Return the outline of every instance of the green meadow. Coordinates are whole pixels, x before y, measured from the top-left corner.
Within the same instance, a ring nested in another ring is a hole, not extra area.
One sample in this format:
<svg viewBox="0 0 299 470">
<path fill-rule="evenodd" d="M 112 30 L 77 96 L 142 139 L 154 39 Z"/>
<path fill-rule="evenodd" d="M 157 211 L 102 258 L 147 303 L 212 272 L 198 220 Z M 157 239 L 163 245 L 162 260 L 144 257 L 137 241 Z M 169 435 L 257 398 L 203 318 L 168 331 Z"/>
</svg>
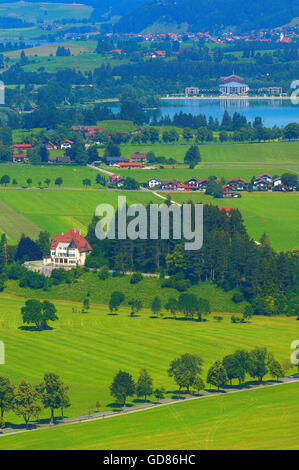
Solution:
<svg viewBox="0 0 299 470">
<path fill-rule="evenodd" d="M 17 180 L 17 187 L 25 186 L 29 187 L 27 181 L 28 177 L 32 179 L 31 187 L 48 187 L 44 180 L 50 179 L 49 188 L 55 188 L 59 187 L 55 183 L 56 178 L 62 178 L 63 182 L 61 186 L 63 188 L 84 188 L 83 179 L 89 178 L 91 183 L 90 188 L 101 188 L 102 186 L 96 183 L 97 170 L 96 171 L 84 166 L 62 165 L 55 164 L 39 165 L 4 163 L 0 164 L 0 177 L 6 174 L 9 175 L 11 180 L 8 186 L 12 187 L 13 178 Z M 61 150 L 53 150 L 49 155 L 58 156 L 62 154 Z"/>
<path fill-rule="evenodd" d="M 299 436 L 297 423 L 299 418 L 298 401 L 299 383 L 291 384 L 227 395 L 205 398 L 141 412 L 88 423 L 79 424 L 0 438 L 0 449 L 14 450 L 51 449 L 66 449 L 141 450 L 166 449 L 179 450 L 193 449 L 204 450 L 228 449 L 235 450 L 298 450 L 298 440 Z"/>
<path fill-rule="evenodd" d="M 9 189 L 1 188 L 0 193 L 0 231 L 5 232 L 12 242 L 16 242 L 22 233 L 36 238 L 40 230 L 47 230 L 52 235 L 63 232 L 74 227 L 81 228 L 85 235 L 87 229 L 96 208 L 100 203 L 110 203 L 116 207 L 118 196 L 126 196 L 129 205 L 136 202 L 146 204 L 150 202 L 162 204 L 163 200 L 151 192 L 119 191 L 104 190 L 100 191 L 80 190 L 69 190 Z M 257 241 L 265 231 L 267 233 L 274 249 L 279 250 L 288 250 L 298 247 L 298 193 L 251 193 L 243 192 L 241 199 L 215 199 L 200 193 L 190 193 L 180 194 L 173 192 L 170 197 L 177 202 L 187 202 L 191 200 L 198 203 L 215 204 L 221 207 L 236 207 L 240 209 L 249 233 Z M 73 167 L 64 168 L 63 171 L 74 171 Z M 77 171 L 83 172 L 89 169 L 83 168 Z M 82 180 L 83 174 L 78 180 Z M 69 181 L 71 185 L 75 181 Z M 161 193 L 165 198 L 165 193 Z M 96 172 L 93 172 L 95 178 Z"/>
<path fill-rule="evenodd" d="M 167 317 L 161 318 L 152 318 L 151 312 L 147 310 L 142 311 L 134 318 L 130 317 L 130 310 L 126 308 L 120 309 L 117 315 L 110 315 L 107 307 L 91 303 L 89 314 L 73 313 L 73 308 L 77 308 L 79 313 L 82 304 L 63 300 L 54 301 L 59 319 L 51 329 L 38 332 L 31 328 L 23 328 L 20 311 L 26 299 L 14 297 L 5 292 L 0 294 L 0 318 L 1 340 L 5 345 L 6 363 L 1 366 L 1 375 L 8 376 L 16 385 L 23 377 L 33 383 L 39 383 L 45 372 L 55 372 L 70 386 L 71 408 L 66 410 L 66 416 L 71 417 L 83 415 L 89 412 L 89 408 L 94 409 L 96 401 L 101 402 L 101 410 L 111 410 L 115 406 L 113 398 L 109 395 L 109 385 L 119 369 L 130 371 L 136 380 L 141 367 L 146 367 L 153 378 L 155 387 L 165 387 L 169 398 L 176 393 L 176 386 L 166 372 L 172 359 L 183 353 L 196 353 L 201 355 L 204 361 L 203 378 L 215 360 L 220 360 L 227 354 L 241 348 L 250 350 L 255 347 L 267 347 L 280 361 L 289 358 L 291 342 L 296 338 L 297 323 L 294 317 L 255 317 L 248 323 L 232 324 L 229 316 L 223 314 L 223 322 L 218 322 L 211 315 L 203 322 L 176 320 Z M 6 418 L 7 423 L 16 424 L 21 420 L 11 413 L 7 413 Z M 44 419 L 48 417 L 48 411 L 43 411 L 40 418 Z M 135 404 L 131 398 L 128 404 Z M 273 411 L 277 417 L 277 410 Z"/>
<path fill-rule="evenodd" d="M 7 17 L 11 15 L 15 15 L 26 22 L 32 22 L 36 23 L 40 18 L 51 23 L 56 20 L 63 18 L 68 19 L 75 19 L 88 18 L 93 10 L 92 7 L 81 4 L 72 4 L 46 3 L 42 2 L 38 3 L 26 2 L 14 2 L 10 3 L 2 3 L 0 6 L 0 16 Z"/>
<path fill-rule="evenodd" d="M 144 309 L 150 309 L 153 298 L 153 291 L 160 297 L 163 307 L 171 297 L 178 298 L 179 294 L 177 290 L 169 288 L 161 288 L 162 280 L 157 278 L 144 276 L 143 280 L 137 284 L 130 284 L 131 275 L 118 276 L 117 278 L 110 275 L 107 280 L 99 280 L 98 273 L 86 272 L 75 282 L 71 284 L 61 284 L 57 286 L 51 286 L 47 291 L 41 290 L 35 290 L 28 288 L 20 288 L 17 281 L 8 281 L 6 284 L 5 293 L 16 297 L 27 298 L 47 299 L 62 300 L 66 299 L 76 302 L 81 302 L 89 293 L 89 299 L 91 303 L 108 305 L 112 293 L 116 288 L 125 294 L 125 298 L 123 305 L 128 307 L 128 302 L 133 299 L 141 300 Z M 231 299 L 236 290 L 226 292 L 212 284 L 205 282 L 201 282 L 200 284 L 192 286 L 188 289 L 188 293 L 193 293 L 198 296 L 209 300 L 212 312 L 219 313 L 243 313 L 244 309 L 247 304 L 245 301 L 238 303 L 234 303 Z"/>
<path fill-rule="evenodd" d="M 249 234 L 258 241 L 265 231 L 270 239 L 273 248 L 277 250 L 289 250 L 298 247 L 299 242 L 298 219 L 299 193 L 270 193 L 254 192 L 252 193 L 244 192 L 240 199 L 231 198 L 218 200 L 204 194 L 196 193 L 183 194 L 171 193 L 171 200 L 182 203 L 191 200 L 195 203 L 217 204 L 221 207 L 232 207 L 240 210 Z"/>
<path fill-rule="evenodd" d="M 151 193 L 133 192 L 101 191 L 77 190 L 38 190 L 28 189 L 24 190 L 12 189 L 0 189 L 0 231 L 5 232 L 10 240 L 14 241 L 18 240 L 21 234 L 24 233 L 35 238 L 41 229 L 49 231 L 51 235 L 58 233 L 65 232 L 74 227 L 82 229 L 82 233 L 86 234 L 88 226 L 97 206 L 102 203 L 112 203 L 116 208 L 118 196 L 123 195 L 127 197 L 127 202 L 131 204 L 136 202 L 147 203 L 154 200 L 160 203 L 160 199 Z M 97 172 L 90 170 L 95 178 Z M 22 218 L 18 219 L 20 213 Z"/>
<path fill-rule="evenodd" d="M 249 168 L 257 165 L 257 169 L 262 164 L 270 169 L 272 165 L 288 169 L 288 164 L 298 169 L 299 165 L 298 157 L 299 151 L 299 142 L 278 142 L 256 143 L 245 143 L 241 144 L 231 143 L 221 144 L 217 143 L 203 144 L 199 144 L 202 162 L 215 162 L 219 163 L 219 168 L 222 168 L 222 164 L 233 163 L 237 165 L 242 164 L 249 165 Z M 154 144 L 122 144 L 121 149 L 124 156 L 128 156 L 135 151 L 145 152 L 153 151 L 158 156 L 172 157 L 179 162 L 183 162 L 185 154 L 189 147 L 195 144 L 192 142 L 181 142 L 173 144 L 156 143 Z"/>
</svg>

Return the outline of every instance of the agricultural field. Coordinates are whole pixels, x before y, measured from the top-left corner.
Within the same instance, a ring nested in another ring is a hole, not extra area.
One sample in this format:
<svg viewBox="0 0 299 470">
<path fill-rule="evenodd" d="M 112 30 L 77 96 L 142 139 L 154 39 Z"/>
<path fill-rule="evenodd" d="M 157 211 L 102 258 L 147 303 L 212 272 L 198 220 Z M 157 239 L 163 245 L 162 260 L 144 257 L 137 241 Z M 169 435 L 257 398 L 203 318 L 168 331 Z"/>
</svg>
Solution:
<svg viewBox="0 0 299 470">
<path fill-rule="evenodd" d="M 151 192 L 119 191 L 104 190 L 100 191 L 83 190 L 82 185 L 82 174 L 77 181 L 82 190 L 50 190 L 28 189 L 24 190 L 16 189 L 0 189 L 0 231 L 5 231 L 11 242 L 16 242 L 23 232 L 32 237 L 36 238 L 40 230 L 47 230 L 52 234 L 64 232 L 73 227 L 82 228 L 82 233 L 86 234 L 87 228 L 98 204 L 105 202 L 116 206 L 118 196 L 126 195 L 128 204 L 153 202 L 161 204 L 163 200 Z M 241 199 L 224 199 L 218 200 L 200 193 L 194 193 L 180 194 L 173 192 L 170 198 L 177 202 L 188 202 L 190 199 L 198 203 L 215 204 L 221 207 L 237 207 L 241 210 L 249 235 L 258 240 L 265 231 L 267 233 L 274 249 L 279 250 L 288 250 L 298 247 L 298 193 L 243 193 Z M 96 171 L 92 173 L 90 178 L 94 183 Z M 63 168 L 72 171 L 72 167 L 67 168 Z M 74 183 L 75 177 L 69 184 Z M 161 193 L 165 198 L 165 193 Z"/>
<path fill-rule="evenodd" d="M 210 450 L 222 449 L 241 450 L 261 450 L 298 449 L 298 437 L 297 424 L 299 417 L 297 402 L 299 383 L 295 383 L 276 387 L 196 400 L 141 412 L 83 424 L 79 424 L 0 438 L 0 449 L 14 450 L 47 449 L 95 449 L 112 450 L 117 448 L 121 450 L 150 449 L 169 450 L 191 449 Z"/>
<path fill-rule="evenodd" d="M 136 202 L 145 203 L 155 200 L 160 203 L 160 199 L 151 193 L 131 192 L 103 191 L 96 191 L 84 190 L 81 185 L 82 190 L 78 191 L 66 190 L 36 190 L 28 189 L 24 190 L 12 189 L 0 189 L 0 201 L 2 205 L 0 213 L 0 231 L 5 231 L 8 237 L 12 241 L 17 241 L 23 232 L 35 239 L 40 229 L 49 231 L 52 236 L 57 233 L 65 232 L 74 227 L 82 229 L 83 236 L 87 232 L 87 228 L 89 224 L 97 206 L 101 203 L 110 203 L 117 207 L 117 199 L 119 195 L 125 195 L 129 204 Z M 94 176 L 94 180 L 96 175 L 95 171 L 90 170 Z M 21 214 L 22 219 L 18 219 L 18 214 Z M 6 210 L 8 205 L 10 211 Z M 32 223 L 35 227 L 34 231 Z"/>
<path fill-rule="evenodd" d="M 6 174 L 10 176 L 11 180 L 8 186 L 12 187 L 13 178 L 17 180 L 17 187 L 30 186 L 27 182 L 28 177 L 32 179 L 31 187 L 49 187 L 45 182 L 45 179 L 50 178 L 49 188 L 55 188 L 59 187 L 55 184 L 55 180 L 60 177 L 62 178 L 63 182 L 61 186 L 63 188 L 84 188 L 82 181 L 86 178 L 90 179 L 91 183 L 90 188 L 101 188 L 101 185 L 96 184 L 96 177 L 98 173 L 96 171 L 84 166 L 50 165 L 52 164 L 44 165 L 17 164 L 9 163 L 1 163 L 0 168 L 0 177 Z M 52 150 L 50 156 L 59 156 L 63 154 L 63 151 L 59 150 Z"/>
<path fill-rule="evenodd" d="M 0 315 L 1 339 L 5 344 L 6 364 L 1 365 L 1 374 L 9 377 L 16 385 L 23 377 L 35 384 L 40 382 L 45 372 L 56 372 L 69 387 L 72 407 L 66 410 L 66 417 L 72 417 L 88 414 L 90 408 L 94 408 L 96 401 L 101 402 L 101 410 L 111 410 L 116 406 L 109 393 L 109 386 L 118 369 L 130 371 L 135 379 L 141 368 L 146 367 L 153 378 L 155 388 L 165 386 L 168 398 L 175 395 L 177 389 L 172 379 L 167 376 L 168 363 L 182 353 L 200 354 L 204 360 L 203 375 L 204 379 L 209 368 L 215 360 L 221 360 L 223 356 L 240 348 L 250 350 L 255 347 L 267 347 L 280 361 L 289 358 L 291 342 L 295 339 L 296 321 L 295 317 L 255 317 L 248 323 L 231 324 L 230 316 L 223 315 L 223 322 L 217 322 L 212 315 L 204 322 L 174 320 L 167 317 L 161 318 L 153 318 L 151 312 L 145 310 L 140 312 L 138 317 L 131 318 L 129 308 L 121 308 L 116 315 L 111 315 L 107 306 L 91 304 L 88 314 L 75 313 L 73 309 L 81 312 L 82 303 L 76 303 L 66 300 L 54 301 L 59 319 L 51 329 L 38 332 L 33 328 L 23 327 L 20 312 L 25 300 L 2 292 L 0 296 Z M 11 414 L 6 414 L 7 423 L 20 424 L 20 419 Z M 50 414 L 46 410 L 39 418 L 44 419 Z M 244 399 L 244 407 L 248 408 L 248 401 Z M 236 418 L 239 411 L 238 406 L 234 411 Z M 278 415 L 276 406 L 274 407 L 276 420 Z M 129 399 L 129 405 L 135 402 Z"/>
<path fill-rule="evenodd" d="M 191 200 L 195 203 L 204 203 L 215 204 L 224 207 L 234 207 L 240 210 L 249 234 L 255 239 L 259 240 L 262 234 L 266 232 L 274 249 L 278 251 L 290 250 L 298 247 L 299 234 L 298 227 L 298 215 L 299 193 L 249 193 L 245 192 L 240 199 L 222 199 L 218 200 L 202 194 L 183 194 L 171 193 L 171 199 L 177 202 L 187 202 Z"/>
<path fill-rule="evenodd" d="M 272 142 L 268 143 L 251 143 L 237 144 L 233 143 L 221 144 L 199 144 L 202 162 L 207 163 L 219 164 L 219 169 L 230 163 L 236 166 L 241 165 L 248 165 L 248 168 L 258 168 L 262 165 L 269 168 L 273 167 L 284 168 L 291 170 L 299 170 L 299 164 L 298 156 L 299 152 L 299 142 Z M 182 163 L 186 152 L 192 143 L 180 142 L 173 144 L 156 143 L 152 145 L 136 144 L 122 144 L 121 148 L 123 156 L 128 156 L 132 153 L 137 151 L 146 153 L 150 151 L 154 152 L 156 156 L 172 157 L 178 162 Z"/>
<path fill-rule="evenodd" d="M 12 3 L 2 3 L 0 6 L 0 17 L 8 17 L 12 15 L 25 21 L 36 23 L 40 20 L 51 23 L 62 18 L 67 19 L 78 19 L 89 18 L 93 8 L 82 4 L 62 4 L 48 3 L 40 2 L 42 3 L 22 2 L 16 2 Z"/>
</svg>

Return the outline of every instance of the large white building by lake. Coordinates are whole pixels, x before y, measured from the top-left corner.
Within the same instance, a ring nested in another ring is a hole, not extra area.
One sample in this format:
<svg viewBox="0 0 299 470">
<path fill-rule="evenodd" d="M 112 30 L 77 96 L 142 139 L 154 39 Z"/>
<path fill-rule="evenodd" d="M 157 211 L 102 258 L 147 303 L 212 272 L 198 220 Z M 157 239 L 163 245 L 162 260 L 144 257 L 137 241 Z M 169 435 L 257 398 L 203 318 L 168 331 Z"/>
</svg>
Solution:
<svg viewBox="0 0 299 470">
<path fill-rule="evenodd" d="M 240 77 L 236 75 L 230 75 L 232 76 L 224 77 L 223 79 L 224 83 L 219 86 L 219 90 L 221 95 L 235 96 L 238 95 L 247 95 L 249 90 L 249 85 L 245 84 L 243 78 Z"/>
</svg>

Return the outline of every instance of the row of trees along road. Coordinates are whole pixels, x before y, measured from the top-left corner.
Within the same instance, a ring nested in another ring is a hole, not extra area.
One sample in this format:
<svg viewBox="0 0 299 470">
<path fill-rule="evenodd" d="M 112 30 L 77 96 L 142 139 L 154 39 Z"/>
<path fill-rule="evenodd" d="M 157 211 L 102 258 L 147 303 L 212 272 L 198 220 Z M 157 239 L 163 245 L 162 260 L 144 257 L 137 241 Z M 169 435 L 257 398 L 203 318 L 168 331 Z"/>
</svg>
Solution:
<svg viewBox="0 0 299 470">
<path fill-rule="evenodd" d="M 239 385 L 243 384 L 247 375 L 258 380 L 260 384 L 268 373 L 277 380 L 287 374 L 288 370 L 292 367 L 289 361 L 285 360 L 282 364 L 274 358 L 273 354 L 269 352 L 266 348 L 256 348 L 248 352 L 245 350 L 238 350 L 224 357 L 222 361 L 218 360 L 208 369 L 206 383 L 219 389 L 233 383 L 233 380 L 238 380 Z M 149 396 L 154 395 L 157 400 L 164 398 L 165 389 L 161 388 L 154 391 L 153 380 L 146 369 L 142 369 L 136 384 L 130 372 L 120 371 L 116 374 L 110 387 L 110 394 L 120 402 L 124 407 L 128 397 L 132 397 L 136 394 L 139 397 L 143 397 L 145 401 Z M 186 353 L 175 359 L 171 362 L 168 371 L 168 375 L 173 378 L 176 384 L 179 388 L 179 392 L 185 388 L 188 394 L 192 390 L 198 392 L 205 389 L 205 383 L 201 376 L 202 370 L 203 360 L 200 355 Z"/>
<path fill-rule="evenodd" d="M 50 424 L 54 424 L 54 412 L 57 408 L 61 410 L 61 418 L 64 419 L 64 409 L 70 407 L 71 403 L 68 394 L 69 387 L 62 382 L 59 376 L 53 373 L 46 373 L 42 382 L 36 386 L 33 385 L 23 378 L 17 388 L 13 385 L 7 377 L 0 376 L 0 409 L 1 413 L 0 422 L 0 429 L 5 427 L 4 413 L 8 411 L 12 411 L 18 416 L 22 417 L 25 422 L 26 429 L 28 429 L 30 420 L 37 419 L 43 408 L 49 409 L 51 414 L 50 419 Z"/>
</svg>

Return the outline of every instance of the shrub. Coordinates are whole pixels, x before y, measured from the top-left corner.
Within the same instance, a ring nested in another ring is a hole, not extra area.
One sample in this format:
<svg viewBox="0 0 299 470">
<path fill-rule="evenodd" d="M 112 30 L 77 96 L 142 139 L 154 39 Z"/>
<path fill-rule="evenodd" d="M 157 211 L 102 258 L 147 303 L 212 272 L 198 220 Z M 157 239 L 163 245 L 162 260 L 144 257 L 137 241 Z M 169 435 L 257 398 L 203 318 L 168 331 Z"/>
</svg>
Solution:
<svg viewBox="0 0 299 470">
<path fill-rule="evenodd" d="M 242 293 L 240 292 L 235 292 L 232 297 L 233 302 L 238 303 L 242 302 L 244 299 L 244 297 Z"/>
<path fill-rule="evenodd" d="M 9 279 L 16 280 L 20 279 L 24 276 L 27 271 L 26 268 L 19 263 L 14 263 L 8 267 L 7 271 L 7 275 Z"/>
<path fill-rule="evenodd" d="M 104 267 L 98 274 L 99 281 L 100 280 L 105 280 L 109 278 L 109 272 L 107 267 Z"/>
<path fill-rule="evenodd" d="M 136 284 L 142 281 L 143 277 L 141 273 L 135 273 L 131 276 L 130 283 L 132 284 Z"/>
<path fill-rule="evenodd" d="M 27 271 L 20 281 L 19 286 L 23 288 L 25 287 L 29 287 L 33 289 L 43 289 L 46 283 L 46 277 L 43 275 L 36 272 L 28 271 Z"/>
</svg>

